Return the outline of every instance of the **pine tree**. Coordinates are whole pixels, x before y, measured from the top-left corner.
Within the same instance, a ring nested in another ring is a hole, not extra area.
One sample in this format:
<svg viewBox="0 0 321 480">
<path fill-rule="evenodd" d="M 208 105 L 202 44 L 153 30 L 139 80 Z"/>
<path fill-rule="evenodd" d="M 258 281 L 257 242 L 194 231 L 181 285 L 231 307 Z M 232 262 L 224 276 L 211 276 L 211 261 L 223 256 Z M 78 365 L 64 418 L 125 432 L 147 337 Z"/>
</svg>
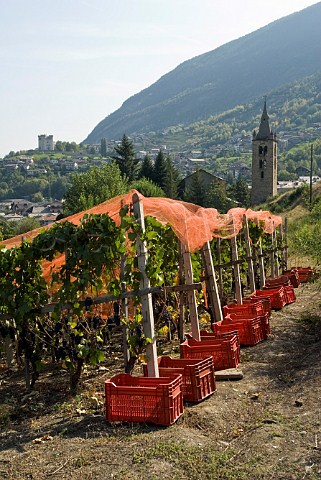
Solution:
<svg viewBox="0 0 321 480">
<path fill-rule="evenodd" d="M 210 186 L 206 194 L 206 198 L 204 204 L 204 206 L 213 208 L 217 209 L 221 213 L 225 213 L 233 206 L 235 206 L 231 204 L 233 203 L 227 196 L 226 192 L 226 188 L 220 182 L 213 181 Z"/>
<path fill-rule="evenodd" d="M 114 159 L 120 170 L 122 175 L 126 177 L 128 181 L 132 181 L 136 178 L 138 167 L 139 158 L 138 160 L 135 155 L 135 151 L 133 147 L 133 143 L 129 139 L 125 133 L 122 138 L 121 143 L 117 146 L 114 149 L 117 155 L 111 157 Z"/>
<path fill-rule="evenodd" d="M 157 155 L 155 160 L 154 167 L 154 177 L 153 179 L 154 183 L 161 187 L 163 189 L 165 189 L 166 183 L 166 173 L 167 173 L 165 156 L 162 150 L 160 150 Z"/>
<path fill-rule="evenodd" d="M 202 181 L 199 170 L 195 171 L 192 177 L 192 181 L 190 187 L 185 188 L 184 195 L 184 200 L 201 206 L 205 206 L 206 202 L 206 190 Z"/>
<path fill-rule="evenodd" d="M 168 198 L 177 199 L 178 197 L 178 191 L 179 175 L 178 171 L 175 167 L 171 158 L 169 154 L 166 157 L 166 183 L 164 187 L 164 190 Z"/>
<path fill-rule="evenodd" d="M 237 201 L 240 205 L 244 207 L 248 207 L 250 204 L 250 194 L 249 190 L 248 185 L 244 178 L 240 177 L 239 177 L 234 185 L 230 187 L 230 193 L 231 197 Z"/>
<path fill-rule="evenodd" d="M 139 178 L 145 178 L 151 180 L 155 179 L 154 178 L 154 166 L 151 158 L 147 155 L 146 154 L 143 160 L 139 174 Z"/>
</svg>

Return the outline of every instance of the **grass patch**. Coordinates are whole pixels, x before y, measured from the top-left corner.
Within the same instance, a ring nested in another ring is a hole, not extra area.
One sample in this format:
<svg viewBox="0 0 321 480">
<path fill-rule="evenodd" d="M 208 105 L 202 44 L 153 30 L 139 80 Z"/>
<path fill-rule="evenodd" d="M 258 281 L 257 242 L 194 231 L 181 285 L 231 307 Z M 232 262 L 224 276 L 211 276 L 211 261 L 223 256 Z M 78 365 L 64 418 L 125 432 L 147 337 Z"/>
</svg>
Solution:
<svg viewBox="0 0 321 480">
<path fill-rule="evenodd" d="M 148 464 L 158 461 L 165 462 L 171 465 L 173 479 L 177 478 L 181 478 L 182 471 L 186 473 L 186 478 L 193 479 L 202 479 L 239 480 L 251 478 L 259 478 L 260 472 L 259 462 L 260 458 L 253 457 L 249 462 L 237 465 L 238 460 L 237 453 L 231 449 L 224 451 L 220 451 L 216 450 L 212 447 L 200 445 L 188 445 L 172 442 L 160 442 L 144 451 L 135 453 L 133 457 L 133 463 L 148 468 Z"/>
<path fill-rule="evenodd" d="M 0 404 L 0 426 L 3 427 L 7 427 L 10 423 L 11 419 L 10 418 L 11 413 L 12 415 L 12 410 L 13 410 L 12 406 L 7 404 Z"/>
<path fill-rule="evenodd" d="M 321 340 L 321 314 L 307 312 L 302 314 L 299 320 L 300 322 L 308 328 L 310 333 L 314 335 L 316 340 L 317 341 Z"/>
</svg>

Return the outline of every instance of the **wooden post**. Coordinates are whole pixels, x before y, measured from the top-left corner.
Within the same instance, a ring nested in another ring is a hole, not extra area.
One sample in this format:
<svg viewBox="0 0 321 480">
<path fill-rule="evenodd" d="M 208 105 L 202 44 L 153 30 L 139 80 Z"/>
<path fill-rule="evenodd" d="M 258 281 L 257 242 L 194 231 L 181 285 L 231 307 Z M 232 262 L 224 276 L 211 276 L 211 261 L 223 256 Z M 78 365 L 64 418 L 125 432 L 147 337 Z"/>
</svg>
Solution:
<svg viewBox="0 0 321 480">
<path fill-rule="evenodd" d="M 261 238 L 259 239 L 258 250 L 259 265 L 260 279 L 260 287 L 262 290 L 265 285 L 265 274 L 264 261 L 264 257 L 262 251 L 262 242 Z"/>
<path fill-rule="evenodd" d="M 281 223 L 278 228 L 279 237 L 280 241 L 280 247 L 279 247 L 281 258 L 281 269 L 282 273 L 286 270 L 285 267 L 285 263 L 284 252 L 285 252 L 284 248 L 284 244 L 283 227 Z"/>
<path fill-rule="evenodd" d="M 9 335 L 6 335 L 4 339 L 4 346 L 6 361 L 8 370 L 12 366 L 13 360 L 13 352 L 12 343 L 11 339 Z"/>
<path fill-rule="evenodd" d="M 270 270 L 270 275 L 273 279 L 275 276 L 275 252 L 274 231 L 273 231 L 271 235 L 271 241 L 270 260 L 270 266 L 271 272 Z"/>
<path fill-rule="evenodd" d="M 187 292 L 187 299 L 188 303 L 190 320 L 191 324 L 192 336 L 195 340 L 200 341 L 200 332 L 198 320 L 198 315 L 196 299 L 195 293 L 194 289 Z M 183 244 L 181 245 L 182 251 L 184 264 L 185 278 L 185 283 L 188 285 L 193 283 L 193 273 L 192 268 L 191 257 L 190 252 L 188 252 Z"/>
<path fill-rule="evenodd" d="M 128 329 L 127 325 L 128 319 L 128 298 L 124 297 L 122 300 L 122 313 L 126 320 L 126 324 L 123 324 L 122 329 L 123 351 L 124 364 L 125 372 L 128 373 L 130 357 L 130 354 L 128 346 Z M 123 254 L 121 260 L 120 274 L 122 294 L 126 291 L 126 285 L 124 281 L 125 270 L 126 266 L 126 256 L 127 255 Z"/>
<path fill-rule="evenodd" d="M 285 217 L 284 224 L 284 240 L 285 244 L 284 249 L 284 256 L 285 270 L 289 269 L 288 268 L 288 219 L 289 218 Z"/>
<path fill-rule="evenodd" d="M 254 273 L 255 285 L 255 289 L 259 288 L 259 280 L 258 282 L 259 276 L 259 263 L 258 250 L 258 246 L 256 245 L 252 245 L 252 251 L 253 265 Z"/>
<path fill-rule="evenodd" d="M 154 319 L 151 293 L 141 295 L 142 305 L 143 326 L 145 337 L 151 339 L 151 343 L 147 345 L 146 351 L 147 359 L 147 369 L 149 377 L 159 377 L 158 363 L 157 358 L 156 339 L 154 329 Z M 143 242 L 139 235 L 136 240 L 138 267 L 142 275 L 140 286 L 141 289 L 146 288 L 150 288 L 150 281 L 146 273 L 147 249 L 145 242 Z M 132 198 L 134 215 L 143 232 L 145 229 L 145 225 L 143 207 L 139 199 L 139 195 L 135 193 Z"/>
<path fill-rule="evenodd" d="M 280 272 L 279 266 L 278 247 L 277 229 L 275 227 L 274 234 L 274 242 L 275 260 L 275 275 L 278 276 L 279 276 Z"/>
<path fill-rule="evenodd" d="M 212 310 L 215 316 L 215 320 L 219 321 L 223 320 L 223 316 L 222 312 L 220 299 L 218 290 L 213 262 L 210 246 L 210 242 L 206 242 L 202 249 L 202 255 L 207 279 L 208 287 L 208 291 Z"/>
<path fill-rule="evenodd" d="M 179 292 L 179 338 L 180 342 L 183 342 L 185 338 L 185 293 L 186 292 L 183 291 Z M 183 285 L 185 281 L 184 274 L 184 262 L 182 254 L 182 246 L 181 242 L 178 242 L 179 260 L 179 285 Z"/>
<path fill-rule="evenodd" d="M 232 255 L 233 271 L 234 275 L 235 291 L 235 296 L 237 303 L 238 304 L 242 304 L 242 292 L 241 285 L 240 270 L 238 253 L 236 236 L 235 236 L 231 238 L 231 249 Z"/>
<path fill-rule="evenodd" d="M 248 272 L 250 289 L 251 293 L 255 291 L 255 278 L 254 271 L 252 254 L 251 241 L 249 233 L 248 221 L 246 215 L 243 216 L 243 217 L 245 236 L 246 250 L 247 254 Z"/>
<path fill-rule="evenodd" d="M 219 267 L 218 265 L 218 270 L 219 290 L 219 294 L 222 302 L 224 289 L 223 284 L 223 273 L 221 265 L 221 239 L 219 238 L 217 238 L 217 256 Z"/>
</svg>

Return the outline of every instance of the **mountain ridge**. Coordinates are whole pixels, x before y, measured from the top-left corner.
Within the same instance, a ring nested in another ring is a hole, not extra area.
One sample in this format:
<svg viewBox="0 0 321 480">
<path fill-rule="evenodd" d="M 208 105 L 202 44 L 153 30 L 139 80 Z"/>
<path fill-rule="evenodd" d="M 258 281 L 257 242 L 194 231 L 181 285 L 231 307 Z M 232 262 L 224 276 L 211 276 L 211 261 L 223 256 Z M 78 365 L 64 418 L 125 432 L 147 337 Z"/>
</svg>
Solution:
<svg viewBox="0 0 321 480">
<path fill-rule="evenodd" d="M 257 97 L 262 96 L 268 91 L 321 71 L 321 28 L 321 2 L 312 6 L 284 17 L 238 39 L 233 40 L 211 51 L 185 61 L 140 92 L 127 99 L 120 108 L 101 121 L 86 138 L 84 143 L 98 143 L 102 137 L 117 139 L 125 133 L 129 134 L 141 132 L 158 131 L 179 124 L 187 124 L 204 119 Z"/>
</svg>

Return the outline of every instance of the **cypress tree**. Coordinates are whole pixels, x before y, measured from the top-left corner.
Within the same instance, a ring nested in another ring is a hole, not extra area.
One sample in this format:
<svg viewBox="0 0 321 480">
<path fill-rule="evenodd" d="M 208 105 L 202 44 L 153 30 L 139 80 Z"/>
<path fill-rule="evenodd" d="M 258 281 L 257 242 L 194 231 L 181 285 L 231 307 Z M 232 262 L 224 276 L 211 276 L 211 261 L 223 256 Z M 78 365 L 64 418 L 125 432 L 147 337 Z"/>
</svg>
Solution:
<svg viewBox="0 0 321 480">
<path fill-rule="evenodd" d="M 105 138 L 102 138 L 101 141 L 100 152 L 102 156 L 102 157 L 106 157 L 107 155 L 107 143 Z"/>
</svg>

